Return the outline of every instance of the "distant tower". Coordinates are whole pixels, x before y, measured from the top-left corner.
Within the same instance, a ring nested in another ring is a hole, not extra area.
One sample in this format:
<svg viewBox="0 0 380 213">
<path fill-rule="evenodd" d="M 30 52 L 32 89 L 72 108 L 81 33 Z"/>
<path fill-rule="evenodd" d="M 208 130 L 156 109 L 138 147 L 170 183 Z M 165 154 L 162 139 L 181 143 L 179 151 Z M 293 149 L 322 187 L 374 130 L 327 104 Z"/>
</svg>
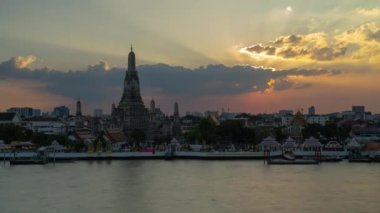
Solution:
<svg viewBox="0 0 380 213">
<path fill-rule="evenodd" d="M 179 107 L 177 102 L 175 102 L 174 105 L 174 119 L 175 121 L 179 121 Z"/>
<path fill-rule="evenodd" d="M 316 111 L 315 113 L 315 108 L 316 107 L 312 106 L 308 108 L 308 115 L 315 115 Z"/>
<path fill-rule="evenodd" d="M 148 141 L 152 143 L 153 142 L 158 141 L 161 136 L 161 132 L 159 127 L 160 123 L 157 118 L 156 115 L 156 108 L 154 99 L 153 98 L 150 102 L 149 114 L 150 118 L 149 127 L 147 135 Z"/>
<path fill-rule="evenodd" d="M 177 140 L 180 135 L 181 137 L 181 131 L 180 120 L 179 111 L 179 107 L 177 102 L 175 102 L 174 105 L 174 112 L 173 123 L 173 127 L 172 131 L 173 137 L 177 137 Z"/>
<path fill-rule="evenodd" d="M 79 98 L 76 104 L 76 114 L 77 118 L 78 116 L 82 116 L 81 107 L 81 103 Z"/>
</svg>

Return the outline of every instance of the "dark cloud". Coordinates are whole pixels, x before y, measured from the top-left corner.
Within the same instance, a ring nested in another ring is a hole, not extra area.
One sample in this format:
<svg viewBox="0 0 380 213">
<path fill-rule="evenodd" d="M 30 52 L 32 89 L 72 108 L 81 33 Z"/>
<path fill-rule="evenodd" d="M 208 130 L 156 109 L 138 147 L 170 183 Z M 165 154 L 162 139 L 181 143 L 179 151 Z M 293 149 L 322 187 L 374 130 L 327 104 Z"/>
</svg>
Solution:
<svg viewBox="0 0 380 213">
<path fill-rule="evenodd" d="M 324 47 L 322 48 L 317 48 L 312 50 L 311 54 L 311 58 L 315 60 L 324 61 L 328 61 L 341 56 L 344 56 L 346 52 L 347 48 L 346 47 L 340 48 L 336 48 Z"/>
<path fill-rule="evenodd" d="M 377 29 L 367 30 L 366 34 L 367 38 L 367 40 L 374 40 L 378 42 L 380 42 L 380 30 L 378 27 Z"/>
<path fill-rule="evenodd" d="M 285 36 L 281 36 L 274 41 L 274 44 L 277 45 L 291 44 L 295 45 L 293 44 L 297 44 L 301 41 L 305 39 L 304 38 L 302 35 L 296 35 L 292 34 L 294 35 Z"/>
<path fill-rule="evenodd" d="M 308 50 L 303 48 L 288 47 L 286 48 L 281 49 L 278 51 L 278 55 L 283 57 L 286 58 L 294 58 L 299 56 L 303 56 L 307 54 L 308 54 Z"/>
<path fill-rule="evenodd" d="M 276 90 L 297 89 L 306 88 L 299 85 L 299 83 L 291 81 L 287 76 L 305 76 L 334 75 L 339 74 L 339 71 L 318 70 L 303 70 L 295 69 L 291 70 L 273 71 L 273 69 L 248 66 L 237 66 L 229 67 L 222 65 L 210 65 L 194 69 L 190 69 L 179 66 L 171 66 L 163 64 L 157 64 L 153 65 L 143 65 L 138 67 L 141 82 L 142 94 L 146 96 L 151 96 L 159 94 L 165 96 L 205 97 L 211 95 L 233 95 L 251 92 L 262 92 L 269 88 Z M 0 64 L 0 78 L 20 79 L 32 81 L 41 83 L 41 90 L 53 94 L 72 98 L 85 97 L 88 102 L 92 103 L 117 101 L 121 96 L 125 72 L 125 68 L 110 68 L 106 62 L 101 62 L 95 65 L 90 65 L 87 70 L 79 71 L 62 71 L 43 69 L 36 69 L 32 70 L 27 68 L 20 69 L 16 67 L 9 66 L 9 61 Z M 268 85 L 269 81 L 275 82 Z"/>
<path fill-rule="evenodd" d="M 276 90 L 284 90 L 292 88 L 295 83 L 286 78 L 279 78 L 274 81 L 274 86 L 272 87 Z"/>
<path fill-rule="evenodd" d="M 267 54 L 268 55 L 274 55 L 276 51 L 276 48 L 272 46 L 263 46 L 260 44 L 256 44 L 258 45 L 252 45 L 254 46 L 247 47 L 247 50 L 251 52 L 261 53 L 263 52 Z"/>
</svg>

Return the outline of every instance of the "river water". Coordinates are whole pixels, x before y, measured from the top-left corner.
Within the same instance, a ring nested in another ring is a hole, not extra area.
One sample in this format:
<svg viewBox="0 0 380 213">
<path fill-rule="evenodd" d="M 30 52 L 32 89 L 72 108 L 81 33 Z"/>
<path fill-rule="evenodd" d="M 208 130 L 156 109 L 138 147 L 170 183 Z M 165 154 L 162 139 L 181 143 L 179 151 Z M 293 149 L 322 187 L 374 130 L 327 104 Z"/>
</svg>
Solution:
<svg viewBox="0 0 380 213">
<path fill-rule="evenodd" d="M 349 163 L 345 161 L 338 163 L 325 163 L 318 165 L 266 165 L 261 161 L 223 161 L 177 160 L 170 161 L 156 160 L 128 160 L 123 161 L 82 161 L 73 163 L 49 165 L 20 165 L 14 166 L 0 165 L 0 213 L 36 212 L 40 213 L 67 212 L 101 213 L 114 212 L 260 212 L 380 212 L 380 164 L 360 163 Z"/>
</svg>

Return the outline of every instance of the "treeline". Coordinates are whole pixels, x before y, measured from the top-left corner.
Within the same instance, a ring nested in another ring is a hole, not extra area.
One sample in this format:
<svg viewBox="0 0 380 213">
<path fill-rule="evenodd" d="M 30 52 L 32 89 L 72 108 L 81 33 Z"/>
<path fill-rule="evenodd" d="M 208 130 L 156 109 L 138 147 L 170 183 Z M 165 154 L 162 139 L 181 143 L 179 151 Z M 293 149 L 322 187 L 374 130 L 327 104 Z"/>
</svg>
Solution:
<svg viewBox="0 0 380 213">
<path fill-rule="evenodd" d="M 68 139 L 66 135 L 49 135 L 41 133 L 35 132 L 20 126 L 10 125 L 0 125 L 0 140 L 3 140 L 5 144 L 9 144 L 13 141 L 30 141 L 34 144 L 38 146 L 47 146 L 51 144 L 55 140 L 60 144 L 65 146 L 70 150 L 81 150 L 84 148 L 84 144 L 77 141 L 72 141 Z"/>
<path fill-rule="evenodd" d="M 191 143 L 206 144 L 221 147 L 232 144 L 239 146 L 249 146 L 256 145 L 261 142 L 262 139 L 268 136 L 273 136 L 280 142 L 281 142 L 287 139 L 289 135 L 287 134 L 286 127 L 261 127 L 247 128 L 238 121 L 230 120 L 222 122 L 218 125 L 210 119 L 205 118 L 200 120 L 198 124 L 185 134 L 186 142 Z M 83 143 L 76 141 L 72 141 L 68 139 L 67 135 L 49 135 L 34 132 L 23 127 L 11 125 L 0 125 L 0 140 L 3 140 L 7 145 L 13 141 L 30 141 L 38 146 L 46 146 L 51 144 L 55 140 L 66 147 L 70 150 L 81 150 L 85 148 Z M 338 126 L 336 121 L 332 121 L 324 126 L 317 124 L 310 124 L 303 128 L 302 132 L 303 138 L 308 138 L 312 136 L 321 140 L 322 143 L 326 143 L 330 140 L 336 140 L 339 142 L 343 141 L 348 138 L 352 127 L 348 125 Z M 138 132 L 134 132 L 131 136 L 131 142 L 138 144 L 145 140 L 145 134 Z M 166 143 L 171 139 L 169 138 L 158 141 L 158 144 Z M 96 139 L 103 142 L 100 136 Z"/>
<path fill-rule="evenodd" d="M 205 118 L 184 135 L 189 143 L 195 143 L 212 145 L 217 146 L 224 146 L 229 144 L 246 145 L 256 145 L 261 142 L 262 139 L 268 136 L 274 136 L 280 143 L 289 137 L 286 127 L 259 127 L 249 128 L 245 127 L 238 121 L 230 120 L 222 122 L 218 125 L 210 119 Z M 351 130 L 351 126 L 338 126 L 336 122 L 332 121 L 324 126 L 317 124 L 312 124 L 308 125 L 302 129 L 302 134 L 303 138 L 308 138 L 312 136 L 321 140 L 322 143 L 326 143 L 330 140 L 335 140 L 342 141 L 348 138 Z"/>
</svg>

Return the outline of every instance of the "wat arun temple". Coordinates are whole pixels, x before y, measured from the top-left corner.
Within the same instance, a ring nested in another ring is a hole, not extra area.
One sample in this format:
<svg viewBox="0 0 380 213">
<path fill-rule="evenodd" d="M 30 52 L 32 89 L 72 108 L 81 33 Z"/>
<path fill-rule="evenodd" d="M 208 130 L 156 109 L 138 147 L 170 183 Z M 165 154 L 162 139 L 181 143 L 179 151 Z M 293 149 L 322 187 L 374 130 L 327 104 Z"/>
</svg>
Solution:
<svg viewBox="0 0 380 213">
<path fill-rule="evenodd" d="M 128 68 L 125 75 L 123 93 L 120 101 L 117 107 L 113 109 L 112 115 L 117 125 L 121 127 L 126 135 L 130 136 L 133 131 L 138 130 L 142 131 L 146 134 L 148 132 L 149 124 L 149 112 L 143 103 L 140 91 L 139 79 L 138 74 L 136 68 L 136 58 L 132 47 L 128 57 Z"/>
<path fill-rule="evenodd" d="M 138 74 L 136 67 L 136 57 L 132 47 L 128 57 L 128 67 L 125 75 L 123 93 L 120 101 L 117 107 L 113 104 L 112 109 L 112 118 L 115 127 L 121 128 L 122 130 L 129 139 L 135 131 L 143 132 L 146 136 L 146 140 L 150 140 L 152 141 L 163 136 L 165 129 L 170 129 L 168 136 L 180 136 L 179 129 L 180 122 L 177 103 L 175 103 L 173 120 L 171 122 L 168 117 L 163 119 L 157 119 L 156 110 L 154 100 L 151 101 L 150 109 L 148 110 L 145 106 L 140 93 L 140 86 Z"/>
</svg>

